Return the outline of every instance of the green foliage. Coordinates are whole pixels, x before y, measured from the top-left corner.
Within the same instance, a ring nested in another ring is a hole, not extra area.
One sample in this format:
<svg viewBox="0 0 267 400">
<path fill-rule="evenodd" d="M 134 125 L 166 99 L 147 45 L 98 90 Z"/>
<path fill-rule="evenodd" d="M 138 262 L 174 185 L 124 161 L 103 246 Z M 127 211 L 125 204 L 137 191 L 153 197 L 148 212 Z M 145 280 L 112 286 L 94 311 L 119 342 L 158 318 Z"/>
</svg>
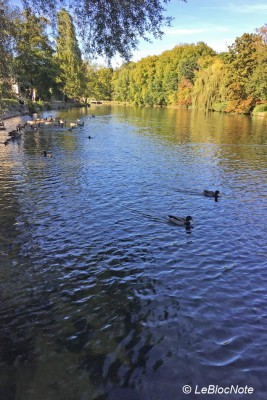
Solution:
<svg viewBox="0 0 267 400">
<path fill-rule="evenodd" d="M 263 112 L 267 112 L 267 104 L 258 104 L 260 105 L 256 105 L 256 106 L 253 110 L 253 114 L 261 113 Z"/>
<path fill-rule="evenodd" d="M 223 101 L 225 102 L 215 102 L 213 105 L 213 110 L 216 111 L 221 112 L 225 112 L 227 108 L 229 105 L 228 101 Z"/>
<path fill-rule="evenodd" d="M 259 68 L 261 56 L 261 50 L 263 47 L 262 39 L 260 35 L 254 34 L 249 34 L 245 33 L 240 37 L 236 39 L 233 45 L 229 47 L 229 53 L 227 59 L 227 63 L 231 78 L 229 80 L 229 94 L 230 104 L 227 110 L 233 110 L 236 106 L 237 112 L 247 113 L 252 109 L 258 96 L 256 95 L 258 77 L 257 68 Z M 253 75 L 253 83 L 251 80 Z"/>
<path fill-rule="evenodd" d="M 81 51 L 80 51 L 72 18 L 68 12 L 63 9 L 58 13 L 58 31 L 56 51 L 56 59 L 60 68 L 60 72 L 57 81 L 65 95 L 70 98 L 80 98 L 84 89 L 85 71 L 85 67 L 82 61 Z"/>
<path fill-rule="evenodd" d="M 135 65 L 134 63 L 130 63 L 126 65 L 124 65 L 119 69 L 115 70 L 113 73 L 111 85 L 112 87 L 112 98 L 115 100 L 122 102 L 129 102 L 131 101 L 130 90 L 130 77 L 131 69 L 133 69 Z"/>
<path fill-rule="evenodd" d="M 18 102 L 16 99 L 3 99 L 3 103 L 7 106 L 10 107 L 14 107 L 18 106 L 19 103 Z"/>
<path fill-rule="evenodd" d="M 206 57 L 214 57 L 215 52 L 201 41 L 200 43 L 189 45 L 180 45 L 171 50 L 166 51 L 159 56 L 151 56 L 143 59 L 136 63 L 125 65 L 119 70 L 115 71 L 112 82 L 114 100 L 130 102 L 140 106 L 147 105 L 153 106 L 154 105 L 161 106 L 178 104 L 188 107 L 191 103 L 191 93 L 196 73 L 199 68 L 199 59 Z"/>
<path fill-rule="evenodd" d="M 194 86 L 192 97 L 192 101 L 194 108 L 206 110 L 214 110 L 215 104 L 217 108 L 219 104 L 227 100 L 227 92 L 228 72 L 227 67 L 219 57 L 215 57 L 212 63 L 205 68 L 199 70 L 197 74 Z"/>
<path fill-rule="evenodd" d="M 14 75 L 20 83 L 22 91 L 25 93 L 26 97 L 34 99 L 36 92 L 39 97 L 45 98 L 49 98 L 51 94 L 52 88 L 56 86 L 55 80 L 58 72 L 58 69 L 54 61 L 53 56 L 54 51 L 50 43 L 46 32 L 48 21 L 42 17 L 38 18 L 32 15 L 28 9 L 23 14 L 21 18 L 16 20 L 16 27 L 15 40 L 16 38 L 15 49 L 16 55 L 14 59 Z"/>
<path fill-rule="evenodd" d="M 110 68 L 97 66 L 83 60 L 76 35 L 75 20 L 67 10 L 61 9 L 58 14 L 57 24 L 58 30 L 56 48 L 50 41 L 47 33 L 49 24 L 47 18 L 34 16 L 28 8 L 20 16 L 5 3 L 0 11 L 0 21 L 2 29 L 0 37 L 0 107 L 4 106 L 1 98 L 8 97 L 11 85 L 17 80 L 26 96 L 33 101 L 36 97 L 43 100 L 49 99 L 53 95 L 67 98 L 105 100 L 114 100 L 131 103 L 141 106 L 167 106 L 192 107 L 200 109 L 230 112 L 249 113 L 258 102 L 267 100 L 267 24 L 257 30 L 257 34 L 245 34 L 237 39 L 228 52 L 217 54 L 203 42 L 195 44 L 182 44 L 157 56 L 149 56 L 135 63 L 127 63 L 114 71 Z M 82 9 L 74 17 L 79 17 L 80 27 L 85 27 L 89 15 L 93 16 L 88 29 L 90 40 L 95 40 L 89 47 L 109 57 L 117 51 L 128 57 L 131 49 L 137 44 L 137 34 L 141 21 L 146 21 L 149 25 L 142 25 L 143 35 L 152 30 L 155 34 L 163 20 L 161 16 L 160 0 L 148 1 L 133 0 L 132 2 L 125 2 L 124 7 L 115 7 L 117 0 L 104 0 L 98 3 L 91 0 L 73 0 L 73 11 L 78 4 L 88 7 L 82 15 Z M 35 0 L 36 9 L 44 4 L 44 0 Z M 136 19 L 136 26 L 128 26 L 134 14 Z M 33 102 L 30 106 L 42 108 L 45 104 Z M 52 0 L 46 0 L 47 9 L 51 9 Z M 126 32 L 132 32 L 132 36 L 127 37 L 127 44 L 124 40 Z M 58 10 L 59 2 L 53 1 L 54 10 Z M 116 30 L 121 32 L 122 36 L 114 37 Z M 141 15 L 145 4 L 147 13 Z M 128 20 L 120 21 L 127 15 Z M 94 31 L 99 26 L 100 31 Z M 161 0 L 161 4 L 168 1 Z M 113 15 L 112 22 L 109 15 Z"/>
<path fill-rule="evenodd" d="M 3 102 L 3 98 L 7 96 L 11 95 L 11 81 L 10 77 L 12 73 L 12 66 L 13 44 L 14 33 L 15 29 L 15 25 L 14 21 L 18 12 L 17 8 L 11 6 L 8 0 L 6 0 L 3 2 L 0 0 L 0 110 L 4 109 L 5 105 Z"/>
<path fill-rule="evenodd" d="M 110 68 L 102 67 L 98 67 L 95 72 L 95 80 L 93 90 L 94 97 L 97 101 L 98 99 L 105 100 L 111 100 L 111 85 L 113 70 Z"/>
<path fill-rule="evenodd" d="M 129 60 L 132 50 L 137 48 L 139 39 L 142 38 L 148 39 L 148 35 L 152 35 L 156 38 L 160 38 L 163 34 L 162 27 L 170 25 L 171 17 L 164 17 L 164 5 L 171 0 L 119 0 L 74 0 L 70 1 L 66 0 L 22 0 L 24 5 L 31 8 L 37 13 L 45 15 L 49 14 L 51 20 L 55 19 L 56 14 L 62 7 L 66 7 L 67 11 L 71 14 L 77 23 L 80 35 L 83 39 L 85 44 L 87 53 L 91 55 L 95 53 L 107 56 L 110 60 L 117 52 L 125 59 Z"/>
<path fill-rule="evenodd" d="M 196 108 L 208 109 L 229 112 L 246 113 L 250 113 L 258 100 L 267 100 L 267 44 L 264 36 L 266 29 L 261 28 L 258 35 L 254 34 L 245 34 L 236 39 L 235 43 L 230 47 L 228 53 L 224 53 L 215 58 L 210 66 L 200 71 L 194 85 L 193 98 L 193 103 Z"/>
</svg>

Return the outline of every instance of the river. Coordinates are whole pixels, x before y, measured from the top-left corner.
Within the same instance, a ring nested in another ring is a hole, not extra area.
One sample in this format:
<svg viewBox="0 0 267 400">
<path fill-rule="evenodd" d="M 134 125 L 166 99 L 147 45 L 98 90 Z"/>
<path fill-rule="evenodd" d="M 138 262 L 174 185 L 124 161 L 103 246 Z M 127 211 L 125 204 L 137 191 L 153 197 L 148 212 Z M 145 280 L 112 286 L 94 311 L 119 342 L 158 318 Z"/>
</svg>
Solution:
<svg viewBox="0 0 267 400">
<path fill-rule="evenodd" d="M 232 385 L 239 385 L 240 394 L 246 385 L 254 391 L 248 398 L 265 400 L 267 392 L 267 256 L 266 251 L 267 177 L 267 118 L 167 109 L 142 109 L 129 107 L 100 105 L 91 108 L 43 113 L 74 121 L 78 118 L 85 124 L 72 130 L 48 125 L 24 134 L 20 142 L 0 147 L 0 400 L 170 400 L 195 398 L 197 390 L 209 388 L 209 399 L 230 398 L 212 393 L 211 385 L 218 385 L 217 391 Z M 185 217 L 193 216 L 193 224 L 188 228 L 173 225 L 166 220 L 169 214 Z M 219 202 L 203 196 L 203 189 L 220 190 Z M 18 123 L 19 119 L 5 121 L 10 129 Z M 43 150 L 52 151 L 53 158 L 42 157 Z M 183 393 L 184 384 L 191 387 L 191 395 Z M 7 133 L 0 131 L 1 142 Z"/>
</svg>

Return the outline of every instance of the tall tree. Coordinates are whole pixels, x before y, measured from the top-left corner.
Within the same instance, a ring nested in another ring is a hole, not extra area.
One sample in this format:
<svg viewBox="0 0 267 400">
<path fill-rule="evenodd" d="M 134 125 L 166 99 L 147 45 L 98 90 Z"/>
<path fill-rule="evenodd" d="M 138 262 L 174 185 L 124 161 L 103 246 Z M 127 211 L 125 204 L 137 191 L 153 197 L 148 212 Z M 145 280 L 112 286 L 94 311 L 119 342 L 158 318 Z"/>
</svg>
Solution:
<svg viewBox="0 0 267 400">
<path fill-rule="evenodd" d="M 11 7 L 8 1 L 0 1 L 0 102 L 2 102 L 2 98 L 8 91 L 10 87 L 11 81 L 12 64 L 13 56 L 14 37 L 15 29 L 14 19 L 18 11 L 14 8 Z"/>
<path fill-rule="evenodd" d="M 15 75 L 20 84 L 22 89 L 28 97 L 34 100 L 36 94 L 42 98 L 49 98 L 52 90 L 56 85 L 55 81 L 58 70 L 53 57 L 54 51 L 50 43 L 46 30 L 48 22 L 45 18 L 42 17 L 38 18 L 31 14 L 30 10 L 25 10 L 21 20 L 18 19 L 16 25 L 16 40 L 15 49 L 16 55 L 14 65 L 15 63 L 14 69 Z"/>
<path fill-rule="evenodd" d="M 131 69 L 135 67 L 135 64 L 132 62 L 127 64 L 123 64 L 119 69 L 117 69 L 113 72 L 112 81 L 112 89 L 113 93 L 112 95 L 114 100 L 124 102 L 122 101 L 128 102 L 132 101 L 130 90 L 130 75 Z"/>
<path fill-rule="evenodd" d="M 72 16 L 63 8 L 58 14 L 58 31 L 56 51 L 56 57 L 60 66 L 61 72 L 59 79 L 63 91 L 69 98 L 83 96 L 85 75 L 85 67 L 82 60 L 82 56 L 79 48 Z"/>
<path fill-rule="evenodd" d="M 97 68 L 95 76 L 96 76 L 95 93 L 95 95 L 96 99 L 105 100 L 111 100 L 111 96 L 112 92 L 111 85 L 113 70 L 110 68 L 100 66 L 100 67 Z"/>
<path fill-rule="evenodd" d="M 227 109 L 228 111 L 249 112 L 255 104 L 255 99 L 250 90 L 250 80 L 258 64 L 258 53 L 262 40 L 260 36 L 256 34 L 251 34 L 245 33 L 241 37 L 237 37 L 233 45 L 229 47 L 228 57 L 226 59 L 231 74 L 231 78 L 229 86 L 229 95 L 231 101 Z"/>
<path fill-rule="evenodd" d="M 171 0 L 74 0 L 70 1 L 66 0 L 21 0 L 26 7 L 31 7 L 37 13 L 45 15 L 49 14 L 52 19 L 62 7 L 66 7 L 75 20 L 79 28 L 79 32 L 86 44 L 86 51 L 91 54 L 95 53 L 112 58 L 117 52 L 124 58 L 129 59 L 132 50 L 137 48 L 139 39 L 144 37 L 147 41 L 149 33 L 157 38 L 163 35 L 162 27 L 170 24 L 171 18 L 164 15 L 165 9 L 165 5 Z"/>
<path fill-rule="evenodd" d="M 267 101 L 267 23 L 265 25 L 255 31 L 258 33 L 260 39 L 259 44 L 257 51 L 257 64 L 252 74 L 248 84 L 248 92 L 252 95 L 258 100 L 262 100 Z"/>
</svg>

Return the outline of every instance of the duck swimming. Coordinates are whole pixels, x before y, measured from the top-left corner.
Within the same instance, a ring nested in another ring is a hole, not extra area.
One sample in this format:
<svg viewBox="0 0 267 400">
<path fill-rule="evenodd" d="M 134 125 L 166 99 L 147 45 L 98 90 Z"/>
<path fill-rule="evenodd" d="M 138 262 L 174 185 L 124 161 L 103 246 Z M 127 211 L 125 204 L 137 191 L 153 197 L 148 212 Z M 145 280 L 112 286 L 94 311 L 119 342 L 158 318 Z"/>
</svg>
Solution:
<svg viewBox="0 0 267 400">
<path fill-rule="evenodd" d="M 168 221 L 179 226 L 183 226 L 190 225 L 190 221 L 194 220 L 193 219 L 191 216 L 187 216 L 186 218 L 169 215 L 168 217 Z"/>
<path fill-rule="evenodd" d="M 203 192 L 204 196 L 209 197 L 214 197 L 217 202 L 220 193 L 219 190 L 214 191 L 204 190 Z"/>
</svg>

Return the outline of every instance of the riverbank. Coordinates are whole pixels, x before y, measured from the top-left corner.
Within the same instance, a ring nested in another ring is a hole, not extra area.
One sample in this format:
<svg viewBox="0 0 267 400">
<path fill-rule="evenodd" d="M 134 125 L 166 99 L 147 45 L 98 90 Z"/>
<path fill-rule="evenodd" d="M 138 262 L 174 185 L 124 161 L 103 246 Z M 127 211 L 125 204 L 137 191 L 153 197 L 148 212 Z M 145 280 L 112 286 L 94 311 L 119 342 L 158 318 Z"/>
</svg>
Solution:
<svg viewBox="0 0 267 400">
<path fill-rule="evenodd" d="M 44 111 L 53 110 L 69 110 L 75 108 L 86 107 L 90 107 L 90 104 L 86 104 L 77 102 L 51 101 L 53 102 L 39 102 L 21 105 L 18 105 L 9 107 L 5 113 L 0 114 L 0 119 L 7 119 L 15 117 L 20 116 L 26 115 L 34 113 L 40 113 Z M 151 106 L 147 105 L 141 106 L 137 106 L 134 104 L 129 102 L 110 100 L 103 100 L 97 104 L 93 105 L 116 105 L 141 108 L 157 108 L 178 109 L 176 110 L 184 109 L 188 109 L 188 108 L 177 105 L 167 105 L 161 106 L 157 105 Z M 255 116 L 259 116 L 265 118 L 267 117 L 267 104 L 261 104 L 256 106 L 250 114 L 250 115 Z M 227 113 L 223 111 L 209 110 L 215 112 L 220 112 Z M 231 114 L 235 114 L 232 111 Z M 192 109 L 190 106 L 189 109 Z"/>
<path fill-rule="evenodd" d="M 0 113 L 0 119 L 4 120 L 16 117 L 21 116 L 27 115 L 35 113 L 40 113 L 44 111 L 65 109 L 66 110 L 88 106 L 91 106 L 82 103 L 76 102 L 53 101 L 51 102 L 40 102 L 25 104 L 16 104 L 8 105 L 5 112 Z"/>
<path fill-rule="evenodd" d="M 141 105 L 136 105 L 133 103 L 121 101 L 116 101 L 112 100 L 110 101 L 102 101 L 101 103 L 105 105 L 106 104 L 116 105 L 121 106 L 127 106 L 141 108 L 161 108 L 172 109 L 181 110 L 185 109 L 196 110 L 191 107 L 182 107 L 178 105 L 162 105 L 164 106 L 156 105 L 147 105 L 139 106 Z M 255 107 L 251 112 L 247 114 L 242 114 L 245 115 L 258 116 L 266 118 L 267 116 L 267 104 L 263 103 L 256 106 Z M 222 110 L 218 110 L 210 109 L 209 112 L 213 112 L 218 113 L 216 112 L 227 114 L 241 114 L 238 112 L 227 112 Z M 198 109 L 198 111 L 202 111 L 200 110 Z"/>
<path fill-rule="evenodd" d="M 7 119 L 19 116 L 21 116 L 29 114 L 29 109 L 28 105 L 24 104 L 25 105 L 19 105 L 8 107 L 6 111 L 1 113 L 0 114 L 0 119 L 4 120 Z"/>
</svg>

